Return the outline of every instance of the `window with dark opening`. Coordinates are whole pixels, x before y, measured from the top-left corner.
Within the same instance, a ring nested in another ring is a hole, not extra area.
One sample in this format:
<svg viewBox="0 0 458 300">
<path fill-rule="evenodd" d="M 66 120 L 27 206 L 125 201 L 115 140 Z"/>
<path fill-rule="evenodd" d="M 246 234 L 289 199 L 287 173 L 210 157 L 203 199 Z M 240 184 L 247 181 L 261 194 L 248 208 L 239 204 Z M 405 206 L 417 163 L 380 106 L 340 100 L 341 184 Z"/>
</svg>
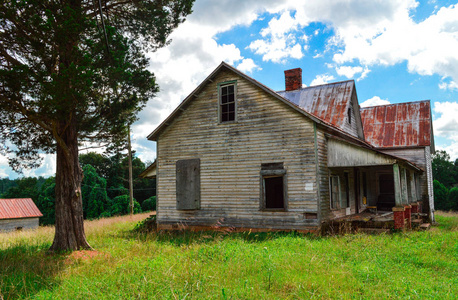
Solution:
<svg viewBox="0 0 458 300">
<path fill-rule="evenodd" d="M 347 112 L 348 122 L 350 125 L 351 123 L 351 119 L 352 117 L 351 112 L 351 108 L 348 108 Z"/>
<path fill-rule="evenodd" d="M 278 177 L 264 177 L 265 197 L 266 206 L 264 206 L 268 209 L 284 209 L 284 198 L 283 179 L 283 175 Z"/>
<path fill-rule="evenodd" d="M 261 165 L 261 169 L 262 189 L 261 209 L 269 209 L 286 210 L 286 188 L 285 181 L 286 171 L 283 166 L 283 163 L 265 163 Z"/>
<path fill-rule="evenodd" d="M 220 121 L 223 122 L 234 121 L 235 119 L 235 84 L 231 84 L 227 85 L 224 85 L 220 86 Z"/>
</svg>

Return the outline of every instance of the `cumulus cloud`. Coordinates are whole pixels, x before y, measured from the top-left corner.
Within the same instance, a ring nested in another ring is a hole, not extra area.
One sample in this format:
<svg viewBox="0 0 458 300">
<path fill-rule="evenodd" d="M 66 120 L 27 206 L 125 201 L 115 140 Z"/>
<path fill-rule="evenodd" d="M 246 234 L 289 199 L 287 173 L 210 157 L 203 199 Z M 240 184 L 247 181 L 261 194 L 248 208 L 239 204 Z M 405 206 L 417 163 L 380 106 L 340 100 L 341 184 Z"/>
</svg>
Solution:
<svg viewBox="0 0 458 300">
<path fill-rule="evenodd" d="M 361 103 L 360 102 L 360 107 L 367 107 L 372 106 L 387 105 L 391 103 L 388 100 L 382 99 L 378 96 L 375 96 L 371 98 Z"/>
<path fill-rule="evenodd" d="M 317 75 L 315 79 L 314 78 L 310 84 L 310 86 L 313 86 L 325 84 L 334 80 L 335 79 L 334 76 L 326 74 L 321 74 L 323 75 Z"/>
<path fill-rule="evenodd" d="M 302 48 L 297 39 L 301 39 L 305 44 L 308 40 L 307 35 L 296 36 L 299 26 L 299 22 L 291 16 L 290 11 L 284 13 L 278 18 L 272 18 L 269 22 L 267 27 L 261 30 L 260 34 L 265 39 L 259 39 L 252 42 L 250 44 L 247 48 L 253 51 L 253 52 L 262 56 L 263 61 L 283 62 L 288 58 L 292 58 L 299 59 L 303 57 Z M 307 49 L 306 44 L 303 49 Z"/>
<path fill-rule="evenodd" d="M 397 7 L 384 17 L 356 30 L 355 24 L 333 22 L 337 34 L 334 43 L 342 48 L 342 52 L 334 54 L 334 62 L 342 64 L 356 60 L 366 65 L 392 65 L 402 62 L 407 62 L 409 72 L 424 75 L 438 74 L 446 78 L 451 78 L 454 82 L 458 81 L 458 59 L 455 52 L 458 47 L 458 6 L 454 5 L 447 7 L 443 7 L 424 21 L 417 23 L 411 18 L 410 14 L 415 8 L 417 4 L 413 1 L 400 1 Z M 360 22 L 353 18 L 360 28 Z"/>
<path fill-rule="evenodd" d="M 458 90 L 458 83 L 454 81 L 446 82 L 443 81 L 438 85 L 440 89 L 445 90 Z"/>
<path fill-rule="evenodd" d="M 354 78 L 355 74 L 361 73 L 363 72 L 363 68 L 360 66 L 353 67 L 351 66 L 341 66 L 336 68 L 336 71 L 339 76 L 344 76 L 348 78 Z"/>
<path fill-rule="evenodd" d="M 256 64 L 254 63 L 253 59 L 249 58 L 247 59 L 243 59 L 241 63 L 237 66 L 237 69 L 243 72 L 247 73 L 251 73 L 255 70 L 262 70 L 262 68 Z"/>
<path fill-rule="evenodd" d="M 56 171 L 56 163 L 54 154 L 39 154 L 42 159 L 42 164 L 39 168 L 33 169 L 23 169 L 21 174 L 15 172 L 9 167 L 7 157 L 0 155 L 0 178 L 5 177 L 12 179 L 14 179 L 25 176 L 26 177 L 37 177 L 41 176 L 45 177 L 54 176 Z"/>
<path fill-rule="evenodd" d="M 434 111 L 439 117 L 434 120 L 434 130 L 436 135 L 451 139 L 456 142 L 458 142 L 458 117 L 457 119 L 458 111 L 458 102 L 434 102 Z"/>
</svg>

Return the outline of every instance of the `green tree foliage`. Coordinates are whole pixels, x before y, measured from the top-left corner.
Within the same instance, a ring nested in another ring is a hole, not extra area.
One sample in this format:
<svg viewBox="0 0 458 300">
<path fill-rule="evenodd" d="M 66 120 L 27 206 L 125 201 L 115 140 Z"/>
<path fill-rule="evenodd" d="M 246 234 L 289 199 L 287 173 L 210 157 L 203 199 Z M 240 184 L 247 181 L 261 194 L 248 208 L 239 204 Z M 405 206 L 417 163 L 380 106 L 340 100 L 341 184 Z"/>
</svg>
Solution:
<svg viewBox="0 0 458 300">
<path fill-rule="evenodd" d="M 83 175 L 78 160 L 78 145 L 82 142 L 109 144 L 116 144 L 125 139 L 128 126 L 135 120 L 136 114 L 158 90 L 153 73 L 147 70 L 148 60 L 144 53 L 149 50 L 155 50 L 167 44 L 168 36 L 184 19 L 191 11 L 193 0 L 140 1 L 106 0 L 99 7 L 94 1 L 50 1 L 23 0 L 2 2 L 0 9 L 0 110 L 0 144 L 15 146 L 2 148 L 9 156 L 10 165 L 16 170 L 37 167 L 41 163 L 39 152 L 56 153 L 56 227 L 55 236 L 51 250 L 73 250 L 90 247 L 86 240 L 82 218 L 81 180 Z"/>
<path fill-rule="evenodd" d="M 433 177 L 436 180 L 440 182 L 448 188 L 450 188 L 455 182 L 456 184 L 455 178 L 456 174 L 455 172 L 455 168 L 454 164 L 450 161 L 450 157 L 448 153 L 443 150 L 439 150 L 434 153 L 432 161 L 432 165 Z"/>
<path fill-rule="evenodd" d="M 106 180 L 102 177 L 97 174 L 96 169 L 92 165 L 86 164 L 83 168 L 84 177 L 82 184 L 83 214 L 85 219 L 92 219 L 97 218 L 104 212 L 106 208 L 109 208 L 109 202 L 106 189 Z"/>
<path fill-rule="evenodd" d="M 139 175 L 145 170 L 146 166 L 141 160 L 141 159 L 137 157 L 133 157 L 132 161 L 133 181 L 134 198 L 140 203 L 141 203 L 152 195 L 156 194 L 155 187 L 155 181 L 153 180 L 140 178 Z M 128 159 L 127 157 L 122 160 L 121 166 L 122 174 L 123 181 L 126 188 L 128 187 L 128 180 L 127 182 L 128 174 Z"/>
<path fill-rule="evenodd" d="M 152 211 L 156 210 L 156 196 L 153 196 L 143 201 L 143 203 L 141 205 L 142 211 L 146 212 L 147 211 Z"/>
<path fill-rule="evenodd" d="M 37 206 L 43 215 L 40 219 L 40 224 L 44 225 L 48 225 L 55 224 L 55 177 L 49 177 L 42 186 L 40 194 L 36 203 Z"/>
<path fill-rule="evenodd" d="M 435 209 L 440 210 L 450 210 L 450 207 L 448 203 L 448 194 L 449 192 L 447 188 L 441 183 L 437 180 L 434 180 L 433 183 L 434 195 L 435 205 Z"/>
<path fill-rule="evenodd" d="M 15 180 L 12 180 L 8 178 L 3 178 L 1 179 L 0 180 L 0 197 L 1 199 L 2 195 L 12 187 L 16 186 L 16 184 Z"/>
<path fill-rule="evenodd" d="M 92 152 L 80 155 L 80 162 L 83 167 L 88 164 L 92 165 L 96 170 L 97 173 L 107 180 L 107 193 L 109 198 L 114 198 L 121 195 L 128 195 L 128 162 L 127 157 L 119 152 L 111 156 L 108 156 Z M 137 157 L 133 157 L 132 163 L 133 169 L 133 179 L 134 198 L 141 204 L 146 199 L 150 197 L 156 193 L 156 185 L 155 180 L 139 178 L 139 174 L 145 170 L 145 164 Z"/>
<path fill-rule="evenodd" d="M 129 209 L 130 201 L 129 195 L 122 195 L 116 197 L 112 199 L 111 204 L 111 215 L 124 215 L 129 213 Z M 134 213 L 138 213 L 142 212 L 140 204 L 134 199 Z"/>
<path fill-rule="evenodd" d="M 432 165 L 433 176 L 434 180 L 433 184 L 434 190 L 435 208 L 438 210 L 458 210 L 458 206 L 454 188 L 458 182 L 458 159 L 456 159 L 454 163 L 450 160 L 449 154 L 445 150 L 435 151 L 433 156 Z M 454 191 L 452 196 L 452 190 Z"/>
<path fill-rule="evenodd" d="M 39 179 L 34 177 L 26 177 L 20 178 L 15 180 L 16 186 L 9 188 L 6 192 L 2 194 L 2 198 L 32 198 L 35 203 L 38 199 L 39 191 L 38 185 L 39 183 Z M 45 181 L 42 177 L 40 180 Z"/>
<path fill-rule="evenodd" d="M 458 188 L 456 187 L 452 187 L 454 188 L 450 189 L 447 200 L 448 200 L 447 202 L 449 206 L 449 210 L 453 210 L 458 211 Z"/>
<path fill-rule="evenodd" d="M 97 174 L 106 179 L 107 179 L 111 169 L 111 160 L 105 155 L 94 152 L 90 152 L 88 153 L 79 155 L 79 161 L 83 170 L 86 165 L 91 165 L 95 170 Z"/>
</svg>

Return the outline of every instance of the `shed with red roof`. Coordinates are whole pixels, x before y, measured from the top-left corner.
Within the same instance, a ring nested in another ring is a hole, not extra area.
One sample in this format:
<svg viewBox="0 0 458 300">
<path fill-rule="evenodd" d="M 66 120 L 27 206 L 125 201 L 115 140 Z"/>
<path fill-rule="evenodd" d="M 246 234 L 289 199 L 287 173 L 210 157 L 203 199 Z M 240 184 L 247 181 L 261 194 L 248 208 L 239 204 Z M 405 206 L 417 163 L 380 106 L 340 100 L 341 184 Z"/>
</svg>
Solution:
<svg viewBox="0 0 458 300">
<path fill-rule="evenodd" d="M 38 227 L 39 223 L 39 217 L 43 216 L 31 198 L 19 198 L 17 199 L 0 199 L 0 231 L 10 231 L 26 229 L 34 229 Z"/>
</svg>

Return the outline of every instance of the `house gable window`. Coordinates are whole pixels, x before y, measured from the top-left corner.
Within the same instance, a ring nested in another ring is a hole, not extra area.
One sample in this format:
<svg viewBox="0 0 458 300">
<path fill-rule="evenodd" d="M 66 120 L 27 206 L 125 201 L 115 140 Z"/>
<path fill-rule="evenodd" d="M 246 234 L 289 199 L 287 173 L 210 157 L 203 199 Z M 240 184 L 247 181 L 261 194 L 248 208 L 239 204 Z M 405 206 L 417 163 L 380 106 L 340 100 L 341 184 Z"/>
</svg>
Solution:
<svg viewBox="0 0 458 300">
<path fill-rule="evenodd" d="M 262 210 L 281 210 L 283 211 L 287 209 L 286 202 L 287 196 L 286 189 L 286 171 L 283 166 L 283 163 L 267 163 L 261 165 L 261 201 L 260 206 Z"/>
<path fill-rule="evenodd" d="M 236 85 L 236 81 L 230 81 L 232 82 L 227 82 L 219 84 L 219 119 L 220 123 L 227 122 L 236 121 L 236 94 L 237 90 Z"/>
</svg>

